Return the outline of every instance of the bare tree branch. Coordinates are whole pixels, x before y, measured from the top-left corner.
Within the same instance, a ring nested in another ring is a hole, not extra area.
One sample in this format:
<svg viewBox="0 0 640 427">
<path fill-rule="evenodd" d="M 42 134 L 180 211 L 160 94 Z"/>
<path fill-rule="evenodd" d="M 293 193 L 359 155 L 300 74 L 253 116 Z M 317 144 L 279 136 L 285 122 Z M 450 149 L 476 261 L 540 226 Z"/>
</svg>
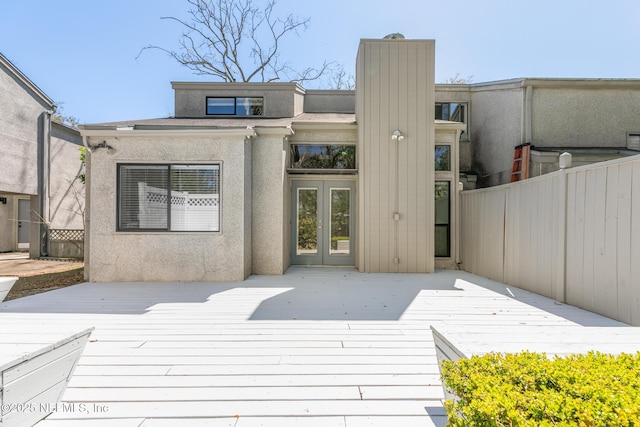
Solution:
<svg viewBox="0 0 640 427">
<path fill-rule="evenodd" d="M 246 82 L 259 80 L 265 82 L 284 80 L 302 82 L 320 79 L 333 72 L 336 65 L 332 62 L 325 62 L 318 68 L 308 67 L 299 72 L 295 71 L 289 62 L 280 62 L 280 51 L 282 39 L 291 33 L 298 34 L 298 30 L 306 30 L 311 18 L 298 18 L 290 14 L 283 18 L 275 17 L 274 10 L 276 2 L 271 0 L 262 8 L 258 5 L 259 0 L 187 0 L 191 7 L 188 13 L 189 19 L 181 19 L 173 16 L 160 18 L 175 21 L 183 27 L 183 32 L 179 40 L 179 49 L 176 51 L 153 45 L 142 48 L 138 57 L 146 50 L 155 49 L 162 51 L 179 63 L 199 75 L 211 75 L 228 82 Z"/>
</svg>

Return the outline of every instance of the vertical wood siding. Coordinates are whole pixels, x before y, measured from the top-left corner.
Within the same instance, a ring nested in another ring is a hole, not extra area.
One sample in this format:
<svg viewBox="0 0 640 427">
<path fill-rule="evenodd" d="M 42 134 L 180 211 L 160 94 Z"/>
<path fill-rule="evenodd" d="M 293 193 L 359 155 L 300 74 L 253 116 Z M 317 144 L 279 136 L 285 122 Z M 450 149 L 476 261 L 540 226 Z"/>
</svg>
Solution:
<svg viewBox="0 0 640 427">
<path fill-rule="evenodd" d="M 357 61 L 357 77 L 356 110 L 359 133 L 358 161 L 359 175 L 358 268 L 366 272 L 432 272 L 434 261 L 434 197 L 433 193 L 434 179 L 433 156 L 435 132 L 434 118 L 434 42 L 427 40 L 363 40 L 360 44 Z M 391 140 L 391 134 L 396 129 L 402 132 L 404 139 L 400 142 Z M 400 221 L 396 223 L 393 217 L 394 212 L 400 213 Z M 397 256 L 399 263 L 393 263 Z"/>
<path fill-rule="evenodd" d="M 640 327 L 640 262 L 636 262 L 640 254 L 640 160 L 632 157 L 545 175 L 534 179 L 498 187 L 462 193 L 461 260 L 465 270 L 526 289 Z"/>
</svg>

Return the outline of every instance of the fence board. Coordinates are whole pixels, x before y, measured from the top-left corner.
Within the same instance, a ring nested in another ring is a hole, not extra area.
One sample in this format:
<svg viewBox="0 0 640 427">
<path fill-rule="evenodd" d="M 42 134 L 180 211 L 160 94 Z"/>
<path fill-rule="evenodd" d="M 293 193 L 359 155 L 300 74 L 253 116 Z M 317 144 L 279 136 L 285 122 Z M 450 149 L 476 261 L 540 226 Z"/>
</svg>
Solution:
<svg viewBox="0 0 640 427">
<path fill-rule="evenodd" d="M 471 270 L 478 271 L 480 275 L 503 282 L 504 244 L 504 216 L 505 196 L 503 192 L 480 192 L 474 194 L 468 193 L 462 197 L 462 222 L 461 227 L 467 235 L 463 240 L 462 247 L 465 252 L 464 256 L 468 265 L 463 268 Z"/>
<path fill-rule="evenodd" d="M 567 253 L 566 274 L 566 299 L 568 303 L 580 306 L 583 301 L 583 287 L 584 265 L 585 255 L 584 251 L 585 229 L 585 224 L 586 176 L 584 171 L 567 174 L 568 183 L 567 208 L 567 230 L 568 228 L 566 248 Z M 573 189 L 570 183 L 574 182 Z"/>
<path fill-rule="evenodd" d="M 631 259 L 635 261 L 631 265 L 631 276 L 634 280 L 633 286 L 630 290 L 630 297 L 628 301 L 630 305 L 631 321 L 631 325 L 640 325 L 640 262 L 638 262 L 638 254 L 640 254 L 640 222 L 633 217 L 631 224 L 630 236 L 631 240 Z M 640 162 L 635 162 L 633 166 L 631 196 L 631 211 L 637 216 L 640 212 Z"/>
<path fill-rule="evenodd" d="M 618 319 L 627 323 L 631 323 L 631 304 L 630 306 L 632 281 L 631 270 L 631 242 L 632 212 L 631 207 L 632 203 L 632 186 L 633 168 L 631 164 L 624 164 L 619 167 L 618 185 L 616 189 L 616 194 L 618 206 L 618 224 L 616 232 L 617 244 L 617 284 L 618 290 L 617 295 L 618 315 Z"/>
</svg>

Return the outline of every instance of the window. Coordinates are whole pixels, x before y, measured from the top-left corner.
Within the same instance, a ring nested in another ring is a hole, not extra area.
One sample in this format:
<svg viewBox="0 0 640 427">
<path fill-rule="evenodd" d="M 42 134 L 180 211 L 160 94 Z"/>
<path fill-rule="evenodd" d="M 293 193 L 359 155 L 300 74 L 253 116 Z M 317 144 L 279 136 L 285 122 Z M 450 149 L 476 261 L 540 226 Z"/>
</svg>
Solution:
<svg viewBox="0 0 640 427">
<path fill-rule="evenodd" d="M 627 133 L 627 148 L 629 149 L 636 150 L 640 150 L 640 133 Z"/>
<path fill-rule="evenodd" d="M 467 124 L 467 104 L 463 103 L 436 103 L 435 110 L 435 120 L 442 120 L 458 122 Z M 461 140 L 466 140 L 469 138 L 466 131 L 461 134 Z"/>
<path fill-rule="evenodd" d="M 220 165 L 139 165 L 119 164 L 118 169 L 118 212 L 117 227 L 119 231 L 220 231 Z"/>
<path fill-rule="evenodd" d="M 206 103 L 207 101 L 206 115 L 224 115 L 247 116 L 260 116 L 264 115 L 263 108 L 263 97 L 207 97 Z"/>
<path fill-rule="evenodd" d="M 451 252 L 450 231 L 450 181 L 435 181 L 435 257 L 449 257 Z"/>
<path fill-rule="evenodd" d="M 292 144 L 290 149 L 291 151 L 291 168 L 296 169 L 337 169 L 356 170 L 356 145 L 300 145 Z"/>
<path fill-rule="evenodd" d="M 435 171 L 451 171 L 451 145 L 435 145 Z"/>
</svg>

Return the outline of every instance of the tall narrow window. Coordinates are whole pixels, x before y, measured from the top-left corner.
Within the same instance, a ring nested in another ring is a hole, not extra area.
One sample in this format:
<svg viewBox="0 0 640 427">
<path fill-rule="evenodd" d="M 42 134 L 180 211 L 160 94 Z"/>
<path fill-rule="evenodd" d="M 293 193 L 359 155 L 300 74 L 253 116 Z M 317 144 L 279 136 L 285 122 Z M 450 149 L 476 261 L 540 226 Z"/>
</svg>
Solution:
<svg viewBox="0 0 640 427">
<path fill-rule="evenodd" d="M 449 257 L 451 252 L 450 247 L 450 192 L 450 181 L 435 181 L 435 257 Z"/>
<path fill-rule="evenodd" d="M 220 165 L 118 165 L 118 231 L 220 231 Z"/>
<path fill-rule="evenodd" d="M 451 145 L 435 145 L 435 171 L 451 171 Z"/>
</svg>

